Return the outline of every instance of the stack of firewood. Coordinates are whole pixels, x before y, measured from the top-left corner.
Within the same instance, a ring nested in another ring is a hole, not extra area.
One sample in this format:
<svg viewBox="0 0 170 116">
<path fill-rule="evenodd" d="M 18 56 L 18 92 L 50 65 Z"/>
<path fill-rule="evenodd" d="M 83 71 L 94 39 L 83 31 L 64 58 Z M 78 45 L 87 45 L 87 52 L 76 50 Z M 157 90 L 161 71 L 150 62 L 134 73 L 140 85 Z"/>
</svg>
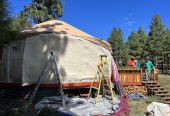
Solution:
<svg viewBox="0 0 170 116">
<path fill-rule="evenodd" d="M 123 90 L 126 95 L 129 94 L 134 94 L 147 95 L 147 90 L 145 86 L 126 86 L 128 87 L 124 87 Z"/>
</svg>

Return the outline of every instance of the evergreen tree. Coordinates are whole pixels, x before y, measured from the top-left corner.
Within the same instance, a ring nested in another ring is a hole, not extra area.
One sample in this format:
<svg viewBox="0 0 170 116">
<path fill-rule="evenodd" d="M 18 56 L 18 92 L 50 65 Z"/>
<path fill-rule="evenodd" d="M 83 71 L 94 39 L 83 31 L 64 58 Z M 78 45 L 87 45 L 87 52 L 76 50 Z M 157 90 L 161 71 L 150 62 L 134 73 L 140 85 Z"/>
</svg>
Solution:
<svg viewBox="0 0 170 116">
<path fill-rule="evenodd" d="M 113 54 L 112 54 L 114 58 L 116 61 L 116 62 L 119 66 L 126 65 L 127 63 L 127 56 L 128 58 L 127 54 L 128 56 L 126 49 L 123 39 L 123 35 L 121 29 L 119 28 L 115 28 L 117 27 L 113 28 L 112 32 L 111 32 L 110 36 L 107 41 L 109 42 L 112 48 Z"/>
<path fill-rule="evenodd" d="M 8 9 L 8 1 L 6 0 L 0 0 L 0 46 L 4 45 L 3 44 L 8 42 L 14 38 L 11 37 L 14 37 L 14 33 L 10 30 L 10 24 L 11 20 L 10 13 Z"/>
<path fill-rule="evenodd" d="M 137 59 L 140 64 L 143 64 L 145 61 L 147 52 L 146 51 L 146 45 L 147 37 L 142 27 L 139 27 L 138 31 L 137 32 L 137 33 L 132 31 L 128 38 L 128 40 L 126 44 L 127 44 L 129 52 L 129 55 L 133 55 L 135 58 L 136 59 Z"/>
<path fill-rule="evenodd" d="M 142 50 L 138 50 L 142 48 L 141 47 L 139 42 L 139 38 L 137 33 L 132 31 L 129 36 L 126 45 L 127 43 L 129 54 L 135 56 L 135 58 L 139 58 L 140 60 L 140 51 Z"/>
<path fill-rule="evenodd" d="M 153 16 L 150 27 L 150 31 L 148 37 L 146 45 L 147 45 L 147 50 L 149 54 L 147 55 L 150 56 L 154 61 L 155 59 L 156 66 L 157 68 L 157 58 L 160 56 L 162 56 L 163 44 L 164 38 L 165 40 L 164 30 L 165 26 L 162 23 L 161 19 L 159 15 L 154 15 L 156 16 Z"/>
<path fill-rule="evenodd" d="M 163 54 L 170 53 L 170 29 L 166 29 L 164 32 L 164 35 L 165 37 L 163 41 Z"/>
<path fill-rule="evenodd" d="M 37 23 L 41 23 L 52 19 L 59 18 L 63 16 L 63 2 L 62 4 L 61 0 L 32 0 L 32 1 L 29 6 L 24 6 L 24 10 L 20 13 L 23 13 L 24 15 L 27 19 L 31 19 L 33 22 L 37 24 Z"/>
<path fill-rule="evenodd" d="M 139 44 L 138 53 L 139 51 L 139 60 L 143 63 L 145 61 L 147 52 L 146 49 L 148 48 L 146 46 L 147 36 L 144 31 L 142 27 L 139 27 L 138 32 L 137 30 Z"/>
<path fill-rule="evenodd" d="M 18 31 L 26 29 L 31 27 L 32 25 L 31 21 L 27 20 L 27 19 L 24 15 L 23 17 L 23 13 L 21 12 L 17 15 L 18 16 L 11 21 L 11 25 L 10 25 L 12 30 Z"/>
<path fill-rule="evenodd" d="M 0 26 L 1 26 L 0 30 L 0 34 L 2 34 L 8 31 L 9 31 L 10 18 L 8 8 L 8 4 L 7 0 L 0 0 Z"/>
</svg>

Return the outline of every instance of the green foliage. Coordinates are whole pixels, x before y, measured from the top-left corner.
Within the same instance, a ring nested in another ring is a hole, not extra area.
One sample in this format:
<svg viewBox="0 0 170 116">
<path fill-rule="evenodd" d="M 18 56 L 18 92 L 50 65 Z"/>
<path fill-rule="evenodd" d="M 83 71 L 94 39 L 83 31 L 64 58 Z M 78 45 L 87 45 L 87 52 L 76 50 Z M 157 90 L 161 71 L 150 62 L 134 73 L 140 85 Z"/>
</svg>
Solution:
<svg viewBox="0 0 170 116">
<path fill-rule="evenodd" d="M 113 54 L 114 59 L 115 59 L 117 64 L 120 66 L 123 66 L 121 65 L 125 66 L 127 63 L 128 55 L 127 53 L 125 44 L 123 40 L 123 36 L 122 32 L 120 28 L 113 28 L 112 32 L 111 32 L 110 36 L 107 41 L 109 42 L 112 48 Z"/>
<path fill-rule="evenodd" d="M 159 59 L 164 59 L 163 56 L 170 52 L 170 46 L 169 48 L 170 42 L 170 31 L 169 29 L 165 29 L 165 24 L 164 26 L 159 15 L 154 15 L 156 16 L 153 16 L 150 27 L 150 31 L 147 36 L 141 26 L 137 31 L 137 32 L 132 31 L 128 37 L 128 39 L 125 46 L 121 48 L 129 49 L 127 50 L 121 50 L 120 48 L 123 44 L 124 43 L 122 39 L 122 32 L 118 30 L 120 30 L 121 29 L 114 28 L 109 38 L 108 37 L 108 41 L 112 46 L 113 56 L 115 57 L 115 61 L 117 56 L 118 57 L 120 62 L 121 61 L 124 60 L 122 56 L 122 54 L 126 53 L 125 57 L 126 56 L 131 55 L 135 56 L 142 65 L 145 61 L 147 56 L 148 56 L 153 60 L 156 67 L 157 67 L 158 58 Z M 127 52 L 121 52 L 124 51 L 125 51 Z M 159 62 L 161 62 L 160 60 Z"/>
<path fill-rule="evenodd" d="M 12 30 L 18 31 L 23 30 L 27 28 L 30 28 L 32 26 L 31 21 L 27 20 L 25 17 L 25 15 L 24 17 L 22 12 L 18 14 L 16 18 L 11 21 L 11 25 L 10 26 Z"/>
<path fill-rule="evenodd" d="M 8 1 L 6 0 L 1 0 L 0 3 L 0 28 L 1 26 L 0 31 L 0 46 L 1 46 L 5 43 L 7 43 L 12 40 L 13 40 L 15 36 L 15 32 L 11 31 L 10 26 L 11 19 L 9 10 L 8 9 Z"/>
<path fill-rule="evenodd" d="M 133 32 L 131 32 L 126 43 L 128 50 L 129 55 L 135 56 L 135 59 L 139 60 L 137 61 L 141 64 L 141 68 L 143 66 L 142 64 L 144 63 L 147 55 L 147 50 L 146 52 L 147 47 L 146 45 L 147 37 L 142 27 L 139 27 L 138 31 L 136 32 L 131 31 Z"/>
<path fill-rule="evenodd" d="M 162 50 L 163 48 L 163 54 L 164 54 L 168 52 L 170 52 L 170 46 L 169 48 L 170 42 L 170 30 L 168 29 L 167 28 L 164 32 L 164 34 L 163 34 L 165 38 L 164 37 L 163 44 Z"/>
<path fill-rule="evenodd" d="M 147 49 L 146 43 L 147 39 L 147 36 L 144 31 L 142 27 L 139 27 L 138 31 L 137 31 L 139 42 L 140 48 L 138 49 L 139 55 L 139 60 L 140 58 L 141 62 L 144 62 L 147 54 L 146 48 Z"/>
<path fill-rule="evenodd" d="M 164 31 L 165 26 L 162 23 L 161 19 L 159 15 L 154 15 L 156 16 L 153 16 L 150 27 L 150 31 L 148 37 L 146 45 L 147 45 L 147 50 L 151 58 L 155 59 L 158 57 L 156 56 L 161 56 L 163 48 L 163 43 L 165 38 Z"/>
<path fill-rule="evenodd" d="M 8 4 L 7 0 L 1 0 L 0 3 L 0 26 L 1 26 L 0 30 L 0 34 L 5 33 L 3 32 L 9 31 L 10 18 L 8 8 Z"/>
<path fill-rule="evenodd" d="M 170 92 L 170 88 L 169 84 L 170 80 L 170 75 L 166 75 L 160 74 L 159 77 L 159 81 L 162 86 L 166 88 L 165 89 L 169 92 Z"/>
<path fill-rule="evenodd" d="M 150 95 L 152 96 L 147 96 L 145 102 L 145 103 L 150 104 L 153 102 L 160 102 L 160 99 L 156 96 Z"/>
<path fill-rule="evenodd" d="M 140 54 L 138 50 L 139 50 L 140 47 L 138 35 L 137 33 L 132 31 L 129 36 L 128 39 L 127 43 L 126 43 L 128 47 L 129 54 L 135 56 L 136 57 L 140 55 L 138 54 Z"/>
<path fill-rule="evenodd" d="M 63 16 L 63 2 L 62 4 L 61 0 L 32 0 L 32 1 L 29 6 L 24 6 L 24 10 L 20 13 L 23 13 L 26 18 L 31 20 L 35 23 L 38 24 L 36 23 L 41 23 L 52 19 L 59 18 Z"/>
</svg>

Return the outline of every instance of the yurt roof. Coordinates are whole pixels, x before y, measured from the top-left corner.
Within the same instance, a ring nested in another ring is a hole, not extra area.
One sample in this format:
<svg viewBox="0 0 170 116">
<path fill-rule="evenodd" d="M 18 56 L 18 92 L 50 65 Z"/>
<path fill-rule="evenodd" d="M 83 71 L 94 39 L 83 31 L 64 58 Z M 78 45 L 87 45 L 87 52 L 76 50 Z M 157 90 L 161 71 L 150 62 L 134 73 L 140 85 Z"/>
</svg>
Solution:
<svg viewBox="0 0 170 116">
<path fill-rule="evenodd" d="M 80 30 L 74 27 L 67 23 L 60 20 L 49 20 L 51 21 L 47 21 L 39 24 L 34 25 L 32 28 L 25 30 L 21 31 L 20 35 L 26 37 L 36 35 L 42 33 L 49 33 L 54 32 L 60 34 L 68 34 L 76 37 L 80 37 L 84 39 L 97 44 L 111 51 L 111 47 L 109 43 L 105 41 L 98 39 Z"/>
</svg>

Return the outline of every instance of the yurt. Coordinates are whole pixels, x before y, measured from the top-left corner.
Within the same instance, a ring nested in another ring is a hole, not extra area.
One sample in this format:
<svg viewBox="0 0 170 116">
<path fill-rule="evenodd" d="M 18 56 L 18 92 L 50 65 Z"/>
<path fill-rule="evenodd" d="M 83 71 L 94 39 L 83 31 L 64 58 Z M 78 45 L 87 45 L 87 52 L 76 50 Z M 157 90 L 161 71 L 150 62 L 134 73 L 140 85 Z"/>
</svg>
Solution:
<svg viewBox="0 0 170 116">
<path fill-rule="evenodd" d="M 89 89 L 98 69 L 98 65 L 101 61 L 101 56 L 107 56 L 107 70 L 108 74 L 112 77 L 111 79 L 114 86 L 114 90 L 119 94 L 119 99 L 120 101 L 118 110 L 116 112 L 117 116 L 123 113 L 129 112 L 129 109 L 126 97 L 123 93 L 120 83 L 118 71 L 115 63 L 111 55 L 111 46 L 105 41 L 96 38 L 70 25 L 65 22 L 58 20 L 49 20 L 51 21 L 44 22 L 40 24 L 35 25 L 31 28 L 23 31 L 19 33 L 17 41 L 8 44 L 3 46 L 0 50 L 0 86 L 0 94 L 7 96 L 13 96 L 20 95 L 26 98 L 30 98 L 31 93 L 34 86 L 37 82 L 40 77 L 42 77 L 40 84 L 39 93 L 37 96 L 43 97 L 48 95 L 51 96 L 57 93 L 57 89 L 58 85 L 57 77 L 59 76 L 65 92 L 75 92 L 79 93 L 82 92 L 82 88 L 89 91 Z M 54 59 L 49 61 L 52 52 L 55 56 Z M 56 64 L 58 71 L 56 75 Z"/>
<path fill-rule="evenodd" d="M 51 21 L 44 22 L 40 24 L 35 25 L 31 28 L 23 31 L 18 35 L 18 41 L 13 42 L 3 47 L 2 54 L 1 76 L 0 80 L 1 84 L 5 84 L 6 86 L 12 84 L 18 84 L 23 86 L 28 85 L 35 84 L 42 73 L 44 67 L 49 59 L 51 52 L 55 53 L 57 64 L 59 66 L 59 70 L 61 77 L 60 76 L 64 88 L 78 88 L 89 87 L 94 76 L 96 72 L 97 66 L 96 66 L 100 61 L 100 55 L 107 55 L 107 60 L 109 65 L 109 69 L 111 73 L 111 46 L 105 41 L 96 38 L 60 20 L 49 20 Z M 43 76 L 42 81 L 41 79 L 41 84 L 45 86 L 51 86 L 56 84 L 55 71 L 54 67 L 54 63 L 50 63 L 48 69 Z"/>
</svg>

